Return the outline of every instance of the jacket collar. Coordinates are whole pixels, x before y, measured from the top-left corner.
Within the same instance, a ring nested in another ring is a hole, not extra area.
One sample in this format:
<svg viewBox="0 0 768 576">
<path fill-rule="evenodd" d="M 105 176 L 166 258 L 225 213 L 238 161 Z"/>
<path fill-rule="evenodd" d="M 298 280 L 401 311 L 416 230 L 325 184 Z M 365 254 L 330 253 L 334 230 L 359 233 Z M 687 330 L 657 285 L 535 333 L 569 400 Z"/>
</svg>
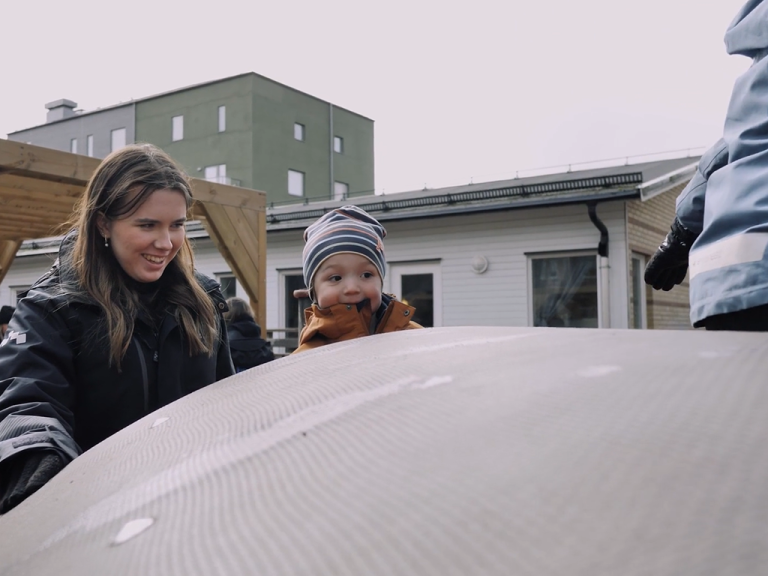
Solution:
<svg viewBox="0 0 768 576">
<path fill-rule="evenodd" d="M 359 337 L 381 332 L 385 328 L 392 328 L 398 330 L 405 328 L 410 322 L 415 309 L 397 300 L 393 296 L 383 293 L 381 306 L 376 313 L 377 320 L 372 331 L 369 329 L 373 315 L 369 307 L 358 309 L 356 305 L 339 304 L 326 308 L 320 308 L 315 304 L 305 310 L 305 317 L 306 325 L 300 336 L 300 344 L 304 343 L 319 335 L 333 341 Z"/>
</svg>

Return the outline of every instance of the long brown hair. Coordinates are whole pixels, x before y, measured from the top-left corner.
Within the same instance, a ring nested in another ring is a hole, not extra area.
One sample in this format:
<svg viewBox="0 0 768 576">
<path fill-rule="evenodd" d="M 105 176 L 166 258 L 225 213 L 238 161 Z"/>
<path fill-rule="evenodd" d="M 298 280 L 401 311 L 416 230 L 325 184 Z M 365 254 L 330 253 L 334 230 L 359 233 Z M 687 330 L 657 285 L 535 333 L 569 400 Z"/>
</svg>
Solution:
<svg viewBox="0 0 768 576">
<path fill-rule="evenodd" d="M 110 363 L 115 363 L 119 369 L 132 337 L 135 319 L 140 306 L 138 294 L 125 283 L 119 262 L 105 245 L 96 223 L 100 214 L 108 220 L 116 220 L 129 216 L 157 190 L 172 189 L 184 194 L 188 211 L 193 202 L 190 184 L 186 175 L 166 153 L 151 144 L 138 144 L 125 147 L 107 156 L 93 174 L 73 216 L 73 222 L 78 231 L 74 245 L 72 263 L 80 287 L 103 308 L 110 351 Z M 194 255 L 186 235 L 179 251 L 162 274 L 169 279 L 164 284 L 163 297 L 167 303 L 173 305 L 175 316 L 187 340 L 190 356 L 205 352 L 212 356 L 218 332 L 217 314 L 211 300 L 194 276 Z"/>
</svg>

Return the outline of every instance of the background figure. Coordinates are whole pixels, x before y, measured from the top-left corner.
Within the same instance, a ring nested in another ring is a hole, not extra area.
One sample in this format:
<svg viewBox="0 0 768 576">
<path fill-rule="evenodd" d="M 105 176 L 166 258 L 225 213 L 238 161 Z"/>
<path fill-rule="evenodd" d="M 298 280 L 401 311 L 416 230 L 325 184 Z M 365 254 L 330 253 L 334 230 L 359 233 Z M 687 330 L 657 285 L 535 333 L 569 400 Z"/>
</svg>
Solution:
<svg viewBox="0 0 768 576">
<path fill-rule="evenodd" d="M 741 9 L 725 33 L 727 53 L 743 55 L 754 59 L 751 67 L 735 82 L 724 126 L 723 137 L 702 157 L 696 173 L 677 200 L 676 217 L 666 238 L 647 265 L 645 279 L 654 289 L 669 290 L 684 280 L 690 262 L 690 285 L 691 321 L 694 326 L 714 330 L 768 331 L 768 185 L 768 57 L 768 4 L 763 0 L 750 0 Z"/>
<path fill-rule="evenodd" d="M 223 317 L 227 305 L 216 282 L 194 271 L 193 253 L 185 233 L 185 221 L 193 200 L 187 177 L 165 153 L 151 145 L 130 145 L 111 154 L 97 167 L 73 216 L 75 227 L 62 241 L 57 260 L 18 303 L 8 328 L 16 334 L 0 346 L 0 514 L 8 511 L 38 489 L 82 452 L 153 411 L 185 395 L 234 373 Z"/>
<path fill-rule="evenodd" d="M 274 360 L 274 354 L 269 342 L 261 338 L 261 328 L 255 321 L 252 310 L 247 302 L 241 298 L 231 297 L 227 301 L 229 309 L 224 315 L 227 325 L 230 349 L 233 363 L 237 372 L 245 370 L 265 363 Z"/>
<path fill-rule="evenodd" d="M 5 305 L 0 308 L 0 340 L 2 340 L 5 335 L 9 323 L 15 309 L 15 308 L 11 306 Z"/>
</svg>

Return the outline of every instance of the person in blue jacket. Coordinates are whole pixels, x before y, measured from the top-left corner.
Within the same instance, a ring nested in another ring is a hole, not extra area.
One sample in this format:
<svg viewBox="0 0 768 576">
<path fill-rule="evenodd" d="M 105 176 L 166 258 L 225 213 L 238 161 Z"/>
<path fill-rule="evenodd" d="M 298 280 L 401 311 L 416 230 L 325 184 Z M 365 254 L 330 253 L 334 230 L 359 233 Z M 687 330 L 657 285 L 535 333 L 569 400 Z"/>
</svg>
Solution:
<svg viewBox="0 0 768 576">
<path fill-rule="evenodd" d="M 0 346 L 0 513 L 5 513 L 36 491 L 82 452 L 153 411 L 185 395 L 234 373 L 223 314 L 228 310 L 218 283 L 194 271 L 193 251 L 186 236 L 185 221 L 193 199 L 187 177 L 165 153 L 151 145 L 131 145 L 107 156 L 93 174 L 75 216 L 75 228 L 63 238 L 56 263 L 19 301 Z"/>
<path fill-rule="evenodd" d="M 768 13 L 768 1 L 749 0 L 740 10 L 725 33 L 726 52 L 751 57 L 753 62 L 749 69 L 735 81 L 721 139 L 702 156 L 696 174 L 677 199 L 676 216 L 669 233 L 646 267 L 644 280 L 656 290 L 669 290 L 682 282 L 689 270 L 691 317 L 692 325 L 710 330 L 735 330 L 768 331 L 768 162 Z"/>
</svg>

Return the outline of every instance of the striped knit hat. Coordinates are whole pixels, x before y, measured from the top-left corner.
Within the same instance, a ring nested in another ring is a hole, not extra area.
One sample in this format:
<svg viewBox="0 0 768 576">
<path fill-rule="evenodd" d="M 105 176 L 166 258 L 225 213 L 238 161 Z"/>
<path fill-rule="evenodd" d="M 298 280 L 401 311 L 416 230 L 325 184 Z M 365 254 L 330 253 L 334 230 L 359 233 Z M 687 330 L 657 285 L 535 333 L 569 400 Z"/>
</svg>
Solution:
<svg viewBox="0 0 768 576">
<path fill-rule="evenodd" d="M 382 241 L 386 234 L 386 230 L 378 221 L 363 210 L 355 206 L 347 205 L 327 213 L 307 228 L 304 234 L 305 246 L 303 252 L 303 274 L 306 285 L 311 291 L 314 274 L 325 260 L 338 253 L 353 253 L 361 255 L 370 260 L 376 267 L 382 279 L 384 278 L 386 260 Z"/>
</svg>

